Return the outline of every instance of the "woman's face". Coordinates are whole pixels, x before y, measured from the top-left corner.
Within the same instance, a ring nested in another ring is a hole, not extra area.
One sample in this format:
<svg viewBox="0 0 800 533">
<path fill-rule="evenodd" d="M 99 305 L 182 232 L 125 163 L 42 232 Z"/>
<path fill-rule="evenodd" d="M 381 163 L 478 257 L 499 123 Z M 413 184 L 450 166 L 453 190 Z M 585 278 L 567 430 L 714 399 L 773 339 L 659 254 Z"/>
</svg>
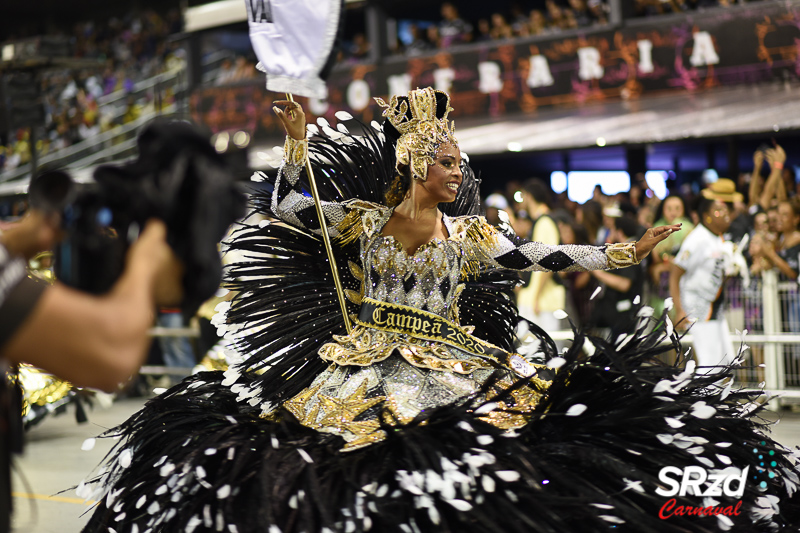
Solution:
<svg viewBox="0 0 800 533">
<path fill-rule="evenodd" d="M 558 227 L 562 244 L 575 244 L 576 240 L 575 233 L 570 225 L 566 223 L 559 221 L 558 223 Z"/>
<path fill-rule="evenodd" d="M 786 202 L 781 202 L 778 206 L 778 213 L 780 221 L 780 227 L 782 232 L 787 233 L 796 230 L 798 226 L 799 218 L 795 213 L 790 203 Z"/>
<path fill-rule="evenodd" d="M 678 218 L 684 215 L 683 205 L 679 198 L 674 197 L 670 197 L 664 200 L 663 213 L 664 218 L 668 224 L 671 224 Z"/>
<path fill-rule="evenodd" d="M 637 214 L 637 219 L 638 223 L 646 228 L 652 227 L 654 220 L 654 214 L 652 210 L 646 207 L 640 208 Z"/>
<path fill-rule="evenodd" d="M 453 145 L 449 143 L 440 146 L 434 157 L 434 164 L 428 166 L 427 177 L 425 181 L 415 180 L 414 184 L 424 190 L 430 196 L 432 201 L 439 203 L 443 202 L 448 203 L 454 201 L 463 178 L 460 167 L 461 161 L 460 151 Z"/>
<path fill-rule="evenodd" d="M 763 212 L 759 212 L 761 213 L 756 214 L 754 218 L 754 230 L 757 232 L 768 232 L 769 228 L 767 214 Z"/>
<path fill-rule="evenodd" d="M 768 222 L 769 230 L 774 233 L 780 232 L 781 226 L 780 217 L 776 208 L 773 208 L 767 211 Z"/>
</svg>

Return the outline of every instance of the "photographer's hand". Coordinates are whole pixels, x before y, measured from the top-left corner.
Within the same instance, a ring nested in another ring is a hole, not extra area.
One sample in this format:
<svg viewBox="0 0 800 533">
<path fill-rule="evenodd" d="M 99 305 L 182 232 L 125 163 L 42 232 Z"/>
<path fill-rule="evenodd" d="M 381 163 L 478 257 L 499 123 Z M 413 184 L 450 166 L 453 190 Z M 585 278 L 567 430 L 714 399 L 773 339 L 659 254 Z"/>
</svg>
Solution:
<svg viewBox="0 0 800 533">
<path fill-rule="evenodd" d="M 183 275 L 186 268 L 166 241 L 167 228 L 162 220 L 152 219 L 147 222 L 139 238 L 132 245 L 128 253 L 128 268 L 147 271 L 152 268 L 152 275 L 150 279 L 153 299 L 158 306 L 167 307 L 177 306 L 183 301 Z"/>
<path fill-rule="evenodd" d="M 137 371 L 146 358 L 151 340 L 147 331 L 153 323 L 156 305 L 176 305 L 183 299 L 182 278 L 184 268 L 166 241 L 166 226 L 161 220 L 150 220 L 139 238 L 129 249 L 124 271 L 108 294 L 97 296 L 79 291 L 58 283 L 45 289 L 32 312 L 1 350 L 0 355 L 13 362 L 28 362 L 77 385 L 111 391 Z"/>
<path fill-rule="evenodd" d="M 60 227 L 60 216 L 56 214 L 48 214 L 36 209 L 30 209 L 20 221 L 7 228 L 0 236 L 0 242 L 12 256 L 21 256 L 27 260 L 39 253 L 50 249 L 63 238 L 63 232 Z"/>
</svg>

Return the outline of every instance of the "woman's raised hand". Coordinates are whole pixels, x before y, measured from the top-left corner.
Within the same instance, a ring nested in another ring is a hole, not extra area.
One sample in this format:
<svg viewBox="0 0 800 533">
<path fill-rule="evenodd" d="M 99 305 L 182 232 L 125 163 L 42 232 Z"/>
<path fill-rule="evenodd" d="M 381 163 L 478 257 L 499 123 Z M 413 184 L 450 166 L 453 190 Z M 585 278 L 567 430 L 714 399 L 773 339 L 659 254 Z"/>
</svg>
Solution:
<svg viewBox="0 0 800 533">
<path fill-rule="evenodd" d="M 635 243 L 636 258 L 640 261 L 644 259 L 653 249 L 657 244 L 664 240 L 673 233 L 681 229 L 681 224 L 672 224 L 648 229 L 642 238 Z"/>
<path fill-rule="evenodd" d="M 775 144 L 774 148 L 767 149 L 765 152 L 765 156 L 766 160 L 772 169 L 775 169 L 776 163 L 779 165 L 778 168 L 783 168 L 783 165 L 786 160 L 786 154 L 783 148 L 779 145 Z"/>
<path fill-rule="evenodd" d="M 295 101 L 283 100 L 279 100 L 274 102 L 273 110 L 283 125 L 287 134 L 295 140 L 302 140 L 306 138 L 306 124 L 305 115 L 301 105 Z M 285 109 L 280 109 L 277 105 L 284 105 Z"/>
</svg>

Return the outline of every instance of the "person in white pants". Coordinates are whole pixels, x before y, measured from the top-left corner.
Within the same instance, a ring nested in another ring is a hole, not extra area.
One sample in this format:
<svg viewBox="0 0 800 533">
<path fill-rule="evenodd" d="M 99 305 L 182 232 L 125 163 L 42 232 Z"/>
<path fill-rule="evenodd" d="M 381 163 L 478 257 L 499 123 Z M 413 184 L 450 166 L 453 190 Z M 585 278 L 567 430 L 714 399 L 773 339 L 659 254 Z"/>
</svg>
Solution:
<svg viewBox="0 0 800 533">
<path fill-rule="evenodd" d="M 691 328 L 695 357 L 701 371 L 714 372 L 714 367 L 730 364 L 735 356 L 728 326 L 722 311 L 722 297 L 725 280 L 725 255 L 723 235 L 731 223 L 729 203 L 742 200 L 742 195 L 736 191 L 734 182 L 721 178 L 702 191 L 702 196 L 697 209 L 701 222 L 685 239 L 671 267 L 669 284 L 670 294 L 674 301 L 676 326 L 683 330 L 694 322 Z"/>
</svg>

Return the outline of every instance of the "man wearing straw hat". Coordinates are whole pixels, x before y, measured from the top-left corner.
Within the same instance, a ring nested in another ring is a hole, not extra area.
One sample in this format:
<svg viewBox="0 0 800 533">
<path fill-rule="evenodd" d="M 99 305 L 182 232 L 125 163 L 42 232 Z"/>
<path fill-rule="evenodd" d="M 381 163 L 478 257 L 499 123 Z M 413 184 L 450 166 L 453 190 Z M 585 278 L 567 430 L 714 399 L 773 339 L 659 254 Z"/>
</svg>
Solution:
<svg viewBox="0 0 800 533">
<path fill-rule="evenodd" d="M 735 356 L 727 322 L 722 314 L 723 290 L 725 279 L 725 252 L 723 235 L 731 225 L 730 204 L 741 201 L 743 197 L 737 190 L 732 180 L 721 178 L 702 191 L 697 207 L 700 223 L 685 239 L 671 268 L 669 287 L 671 296 L 674 302 L 677 327 L 683 329 L 694 323 L 691 330 L 695 356 L 700 368 L 706 367 L 706 372 L 714 372 L 713 367 L 729 364 Z"/>
</svg>

